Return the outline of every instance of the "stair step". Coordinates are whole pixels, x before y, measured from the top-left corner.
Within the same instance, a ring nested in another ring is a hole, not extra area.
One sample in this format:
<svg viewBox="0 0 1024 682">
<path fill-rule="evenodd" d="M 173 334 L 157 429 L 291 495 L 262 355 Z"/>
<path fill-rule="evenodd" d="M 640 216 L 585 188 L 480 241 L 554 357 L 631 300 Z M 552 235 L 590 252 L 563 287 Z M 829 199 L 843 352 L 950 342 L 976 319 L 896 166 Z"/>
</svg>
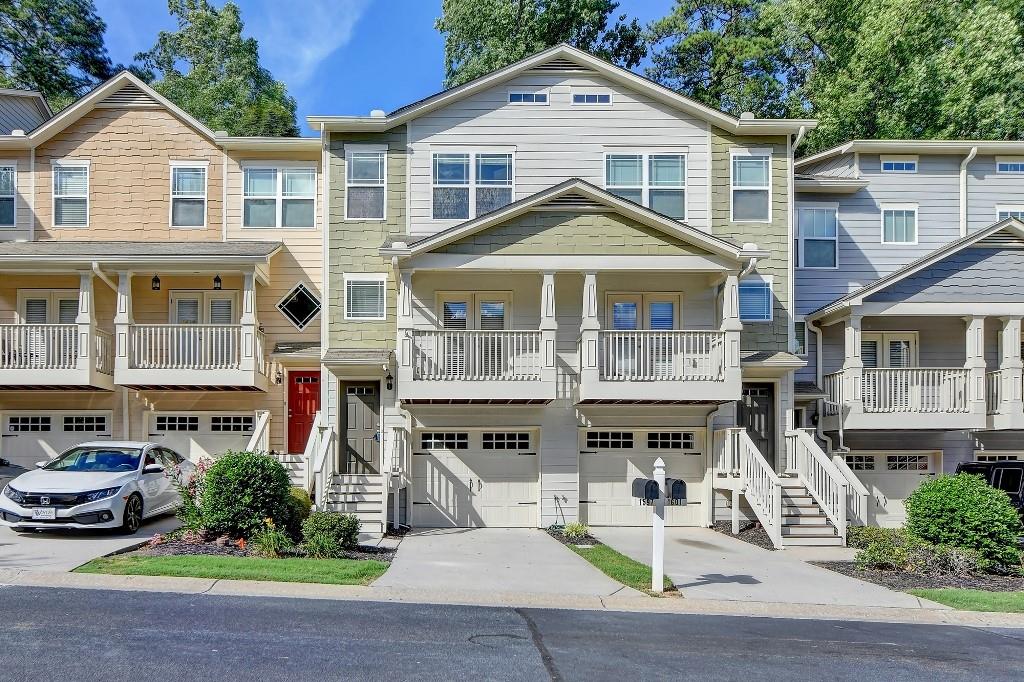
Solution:
<svg viewBox="0 0 1024 682">
<path fill-rule="evenodd" d="M 363 512 L 370 513 L 379 513 L 382 506 L 380 501 L 352 501 L 329 499 L 327 504 L 337 511 L 357 513 Z"/>
<path fill-rule="evenodd" d="M 842 538 L 835 536 L 787 536 L 783 538 L 783 546 L 842 546 Z"/>
<path fill-rule="evenodd" d="M 837 536 L 835 528 L 829 524 L 823 524 L 817 523 L 815 524 L 782 526 L 782 536 L 805 536 L 822 537 Z"/>
<path fill-rule="evenodd" d="M 822 514 L 810 515 L 788 515 L 784 514 L 782 523 L 783 527 L 790 526 L 829 526 L 828 520 L 826 516 Z"/>
<path fill-rule="evenodd" d="M 349 502 L 374 502 L 379 503 L 384 498 L 380 493 L 364 492 L 347 492 L 339 493 L 332 490 L 328 497 L 329 500 L 333 500 Z"/>
<path fill-rule="evenodd" d="M 783 516 L 798 516 L 807 515 L 816 516 L 821 514 L 821 508 L 816 504 L 797 505 L 789 504 L 783 504 L 782 511 Z"/>
<path fill-rule="evenodd" d="M 815 499 L 809 495 L 801 495 L 797 496 L 783 495 L 782 498 L 783 505 L 805 506 L 816 505 Z"/>
</svg>

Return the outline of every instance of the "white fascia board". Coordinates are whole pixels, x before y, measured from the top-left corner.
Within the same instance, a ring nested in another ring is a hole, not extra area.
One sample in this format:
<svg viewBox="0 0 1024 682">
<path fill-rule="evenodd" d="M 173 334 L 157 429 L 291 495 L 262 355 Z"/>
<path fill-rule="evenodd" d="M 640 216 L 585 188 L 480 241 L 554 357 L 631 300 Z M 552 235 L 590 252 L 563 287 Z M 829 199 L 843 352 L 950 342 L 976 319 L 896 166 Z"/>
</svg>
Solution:
<svg viewBox="0 0 1024 682">
<path fill-rule="evenodd" d="M 403 271 L 424 270 L 494 270 L 534 272 L 541 271 L 573 271 L 584 272 L 597 270 L 604 271 L 667 271 L 721 273 L 736 272 L 737 264 L 730 259 L 717 256 L 691 255 L 667 256 L 638 255 L 632 256 L 554 255 L 493 255 L 426 253 L 410 258 L 402 264 Z"/>
</svg>

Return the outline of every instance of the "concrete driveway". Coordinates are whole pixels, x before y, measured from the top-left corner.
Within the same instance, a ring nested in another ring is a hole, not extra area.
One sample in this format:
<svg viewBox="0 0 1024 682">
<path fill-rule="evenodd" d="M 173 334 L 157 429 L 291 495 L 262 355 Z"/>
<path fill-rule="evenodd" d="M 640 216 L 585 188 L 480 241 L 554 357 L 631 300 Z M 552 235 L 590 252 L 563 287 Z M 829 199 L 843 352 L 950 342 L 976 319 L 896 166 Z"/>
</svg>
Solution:
<svg viewBox="0 0 1024 682">
<path fill-rule="evenodd" d="M 540 529 L 490 529 L 438 529 L 414 531 L 402 539 L 396 558 L 387 572 L 373 583 L 374 587 L 408 588 L 449 592 L 531 593 L 569 595 L 606 596 L 613 594 L 640 596 L 637 592 L 609 578 Z"/>
<path fill-rule="evenodd" d="M 852 578 L 806 563 L 787 550 L 769 551 L 705 528 L 667 528 L 666 533 L 665 572 L 687 599 L 699 599 L 860 606 L 920 608 L 921 602 L 915 597 Z M 615 549 L 639 561 L 650 564 L 652 539 L 650 528 L 593 528 L 592 534 Z M 848 555 L 841 547 L 839 553 Z"/>
<path fill-rule="evenodd" d="M 107 530 L 84 531 L 62 530 L 51 530 L 29 533 L 16 533 L 8 527 L 0 526 L 0 568 L 11 569 L 57 571 L 69 571 L 93 559 L 145 541 L 157 533 L 169 532 L 181 525 L 173 515 L 147 520 L 136 534 L 126 535 Z"/>
</svg>

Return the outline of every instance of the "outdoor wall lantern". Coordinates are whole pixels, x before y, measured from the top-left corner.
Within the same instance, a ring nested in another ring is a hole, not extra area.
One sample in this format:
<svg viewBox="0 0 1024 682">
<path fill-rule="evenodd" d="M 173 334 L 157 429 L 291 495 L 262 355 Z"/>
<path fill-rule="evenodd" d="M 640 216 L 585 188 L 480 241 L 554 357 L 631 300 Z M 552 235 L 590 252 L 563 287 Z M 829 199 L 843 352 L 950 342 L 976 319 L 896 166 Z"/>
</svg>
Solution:
<svg viewBox="0 0 1024 682">
<path fill-rule="evenodd" d="M 214 277 L 213 282 L 213 289 L 218 291 L 222 289 L 222 280 L 219 274 Z"/>
<path fill-rule="evenodd" d="M 386 387 L 389 391 L 393 389 L 393 376 L 389 373 L 388 373 L 385 378 L 386 383 Z"/>
<path fill-rule="evenodd" d="M 151 281 L 151 289 L 154 291 L 160 291 L 161 287 L 161 283 L 160 278 L 156 275 L 154 275 Z"/>
<path fill-rule="evenodd" d="M 275 374 L 274 380 L 275 384 L 279 385 L 283 383 L 283 379 L 284 377 L 282 369 L 278 367 Z"/>
</svg>

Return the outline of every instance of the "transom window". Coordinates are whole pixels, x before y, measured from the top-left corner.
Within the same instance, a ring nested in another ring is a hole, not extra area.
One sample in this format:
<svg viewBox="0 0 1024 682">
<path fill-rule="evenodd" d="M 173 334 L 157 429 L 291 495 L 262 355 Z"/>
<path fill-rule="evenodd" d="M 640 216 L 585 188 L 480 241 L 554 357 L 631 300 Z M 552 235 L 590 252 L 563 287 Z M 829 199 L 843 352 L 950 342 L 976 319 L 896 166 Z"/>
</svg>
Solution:
<svg viewBox="0 0 1024 682">
<path fill-rule="evenodd" d="M 288 294 L 278 302 L 277 309 L 299 330 L 303 329 L 321 312 L 321 302 L 304 283 L 297 283 Z"/>
<path fill-rule="evenodd" d="M 794 256 L 798 268 L 837 268 L 837 209 L 832 207 L 798 207 L 797 218 L 797 232 Z"/>
<path fill-rule="evenodd" d="M 684 220 L 686 216 L 686 155 L 673 153 L 629 154 L 610 153 L 606 155 L 605 171 L 606 187 L 610 192 L 672 218 Z"/>
<path fill-rule="evenodd" d="M 853 471 L 871 471 L 875 470 L 875 457 L 872 455 L 860 455 L 846 454 L 844 457 L 846 465 Z"/>
<path fill-rule="evenodd" d="M 586 435 L 587 448 L 604 449 L 632 449 L 634 446 L 634 436 L 633 432 L 619 431 L 588 431 Z"/>
<path fill-rule="evenodd" d="M 255 417 L 250 415 L 233 415 L 223 416 L 219 415 L 211 417 L 211 431 L 216 432 L 250 432 L 254 430 Z"/>
<path fill-rule="evenodd" d="M 513 91 L 508 93 L 508 100 L 510 104 L 548 104 L 548 96 L 547 92 L 521 92 Z"/>
<path fill-rule="evenodd" d="M 531 441 L 531 434 L 528 432 L 483 432 L 482 437 L 482 448 L 485 450 L 529 450 Z"/>
<path fill-rule="evenodd" d="M 739 299 L 739 312 L 741 321 L 750 322 L 765 322 L 773 320 L 773 303 L 772 284 L 770 280 L 760 279 L 745 279 L 739 283 L 738 289 Z"/>
<path fill-rule="evenodd" d="M 772 155 L 768 152 L 733 152 L 731 163 L 731 221 L 770 222 L 771 216 L 770 184 L 771 176 L 770 163 Z"/>
<path fill-rule="evenodd" d="M 434 153 L 432 163 L 432 217 L 437 220 L 463 220 L 484 215 L 511 203 L 513 198 L 514 162 L 513 153 Z"/>
<path fill-rule="evenodd" d="M 917 244 L 917 207 L 909 205 L 903 206 L 891 205 L 893 206 L 882 206 L 882 244 Z"/>
<path fill-rule="evenodd" d="M 8 418 L 8 431 L 13 432 L 49 432 L 51 429 L 51 417 L 47 416 L 12 416 Z"/>
<path fill-rule="evenodd" d="M 914 156 L 881 156 L 881 171 L 887 173 L 916 173 L 918 165 L 918 157 Z"/>
<path fill-rule="evenodd" d="M 1024 158 L 1019 158 L 1012 157 L 1008 158 L 997 158 L 997 173 L 1007 173 L 1020 174 L 1024 173 Z"/>
<path fill-rule="evenodd" d="M 420 441 L 422 449 L 431 450 L 463 450 L 468 449 L 469 434 L 466 432 L 422 432 Z"/>
<path fill-rule="evenodd" d="M 386 316 L 386 274 L 345 274 L 345 318 L 353 320 L 384 320 Z"/>
<path fill-rule="evenodd" d="M 997 222 L 1011 217 L 1020 220 L 1024 220 L 1024 205 L 997 205 Z"/>
<path fill-rule="evenodd" d="M 89 208 L 88 204 L 89 184 L 89 164 L 84 161 L 62 161 L 53 163 L 53 225 L 57 227 L 87 227 L 89 223 Z"/>
<path fill-rule="evenodd" d="M 63 430 L 67 432 L 101 432 L 107 430 L 107 420 L 105 416 L 99 415 L 76 415 L 63 417 Z"/>
<path fill-rule="evenodd" d="M 888 455 L 886 458 L 887 470 L 894 471 L 929 471 L 929 455 Z"/>
<path fill-rule="evenodd" d="M 199 430 L 199 417 L 195 415 L 158 415 L 156 418 L 156 429 L 159 431 L 182 431 L 193 432 Z"/>
<path fill-rule="evenodd" d="M 693 450 L 695 447 L 695 434 L 692 432 L 649 432 L 647 435 L 647 447 L 650 449 L 660 449 Z"/>
<path fill-rule="evenodd" d="M 381 220 L 385 219 L 386 193 L 386 150 L 382 148 L 358 147 L 346 148 L 346 188 L 345 219 L 350 220 Z"/>
<path fill-rule="evenodd" d="M 4 164 L 0 166 L 0 227 L 14 227 L 16 224 L 16 166 L 12 164 Z"/>
<path fill-rule="evenodd" d="M 316 169 L 312 168 L 272 167 L 245 167 L 243 174 L 243 228 L 313 228 L 315 224 Z"/>
<path fill-rule="evenodd" d="M 206 223 L 207 178 L 207 167 L 203 165 L 176 165 L 171 166 L 171 210 L 170 223 L 172 227 L 203 227 Z"/>
<path fill-rule="evenodd" d="M 575 105 L 586 105 L 607 104 L 611 104 L 611 95 L 610 91 L 600 90 L 596 91 L 584 91 L 574 92 L 572 96 L 572 103 Z"/>
</svg>

